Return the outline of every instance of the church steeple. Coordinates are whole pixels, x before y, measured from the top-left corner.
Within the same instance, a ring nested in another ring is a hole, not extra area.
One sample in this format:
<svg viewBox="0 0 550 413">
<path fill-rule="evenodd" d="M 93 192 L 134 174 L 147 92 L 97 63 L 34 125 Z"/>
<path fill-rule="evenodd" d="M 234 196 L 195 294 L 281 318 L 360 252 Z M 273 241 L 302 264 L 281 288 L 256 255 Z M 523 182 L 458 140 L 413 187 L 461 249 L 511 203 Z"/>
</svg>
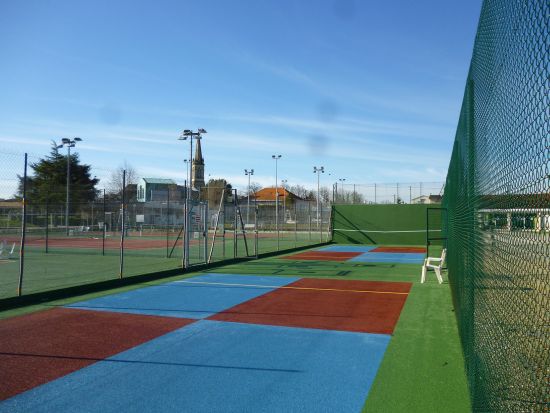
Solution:
<svg viewBox="0 0 550 413">
<path fill-rule="evenodd" d="M 195 154 L 194 158 L 192 162 L 192 187 L 199 190 L 205 186 L 204 175 L 204 159 L 202 155 L 201 143 L 201 139 L 197 137 L 196 142 L 196 147 Z"/>
</svg>

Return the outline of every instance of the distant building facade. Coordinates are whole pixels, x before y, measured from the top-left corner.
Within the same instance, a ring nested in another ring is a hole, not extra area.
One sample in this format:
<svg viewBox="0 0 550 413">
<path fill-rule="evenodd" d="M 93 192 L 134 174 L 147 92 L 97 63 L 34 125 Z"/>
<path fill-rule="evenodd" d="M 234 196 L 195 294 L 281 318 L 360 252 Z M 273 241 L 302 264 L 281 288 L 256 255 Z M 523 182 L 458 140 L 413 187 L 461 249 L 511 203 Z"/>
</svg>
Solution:
<svg viewBox="0 0 550 413">
<path fill-rule="evenodd" d="M 412 199 L 411 202 L 413 204 L 437 204 L 441 203 L 442 199 L 442 195 L 422 195 L 420 196 Z"/>
<path fill-rule="evenodd" d="M 137 197 L 136 195 L 137 202 L 145 202 L 166 201 L 169 195 L 171 200 L 180 200 L 184 198 L 185 194 L 185 188 L 177 185 L 175 181 L 171 179 L 157 178 L 140 178 L 140 179 L 137 185 Z"/>
</svg>

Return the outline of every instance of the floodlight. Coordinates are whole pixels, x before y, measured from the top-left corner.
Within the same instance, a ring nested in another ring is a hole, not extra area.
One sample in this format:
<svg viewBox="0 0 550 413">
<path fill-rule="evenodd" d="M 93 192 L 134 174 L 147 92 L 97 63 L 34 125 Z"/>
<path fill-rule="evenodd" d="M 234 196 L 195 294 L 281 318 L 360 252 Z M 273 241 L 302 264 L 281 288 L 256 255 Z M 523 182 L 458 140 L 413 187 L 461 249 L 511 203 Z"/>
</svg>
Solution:
<svg viewBox="0 0 550 413">
<path fill-rule="evenodd" d="M 74 141 L 82 141 L 82 139 L 78 137 L 76 137 L 75 136 Z"/>
<path fill-rule="evenodd" d="M 64 144 L 68 144 L 70 141 L 70 139 L 66 138 L 62 138 L 62 143 Z"/>
<path fill-rule="evenodd" d="M 199 128 L 198 131 L 198 133 L 207 133 L 207 131 L 203 128 Z"/>
</svg>

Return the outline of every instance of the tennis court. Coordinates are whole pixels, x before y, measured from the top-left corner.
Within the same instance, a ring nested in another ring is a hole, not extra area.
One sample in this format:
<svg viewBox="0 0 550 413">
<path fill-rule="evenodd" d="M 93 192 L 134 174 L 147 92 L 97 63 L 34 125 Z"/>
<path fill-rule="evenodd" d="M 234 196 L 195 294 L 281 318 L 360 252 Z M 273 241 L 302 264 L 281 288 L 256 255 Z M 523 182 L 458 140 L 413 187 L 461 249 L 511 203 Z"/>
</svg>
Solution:
<svg viewBox="0 0 550 413">
<path fill-rule="evenodd" d="M 191 411 L 304 411 L 360 411 L 371 387 L 410 289 L 411 283 L 362 281 L 208 273 L 190 278 L 94 299 L 6 320 L 0 323 L 0 333 L 8 339 L 1 342 L 2 376 L 10 377 L 1 394 L 0 411 L 12 412 L 67 411 L 77 408 L 81 411 L 160 411 L 167 408 Z"/>
<path fill-rule="evenodd" d="M 372 263 L 391 263 L 414 264 L 422 264 L 426 254 L 425 248 L 417 247 L 393 247 L 345 245 L 335 245 L 295 254 L 285 256 L 281 259 L 296 260 L 342 261 Z"/>
</svg>

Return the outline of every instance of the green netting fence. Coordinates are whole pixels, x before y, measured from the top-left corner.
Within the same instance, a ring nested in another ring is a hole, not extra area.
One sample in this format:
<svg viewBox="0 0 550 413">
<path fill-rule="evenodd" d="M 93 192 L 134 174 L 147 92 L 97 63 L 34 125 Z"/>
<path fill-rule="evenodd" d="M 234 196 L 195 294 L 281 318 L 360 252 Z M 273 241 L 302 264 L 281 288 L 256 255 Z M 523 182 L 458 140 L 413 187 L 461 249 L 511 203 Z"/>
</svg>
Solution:
<svg viewBox="0 0 550 413">
<path fill-rule="evenodd" d="M 549 412 L 550 372 L 550 101 L 550 35 L 549 31 L 550 3 L 546 0 L 518 1 L 488 0 L 483 5 L 445 188 L 443 205 L 447 207 L 448 219 L 444 221 L 444 231 L 448 237 L 448 270 L 464 352 L 474 411 Z"/>
<path fill-rule="evenodd" d="M 406 204 L 398 205 L 386 204 L 384 205 L 334 205 L 332 215 L 333 241 L 337 243 L 352 244 L 397 245 L 426 245 L 427 239 L 427 225 L 428 209 L 436 208 L 440 205 L 425 205 L 421 204 L 415 205 Z M 441 214 L 431 214 L 429 232 L 432 238 L 441 238 Z"/>
</svg>

